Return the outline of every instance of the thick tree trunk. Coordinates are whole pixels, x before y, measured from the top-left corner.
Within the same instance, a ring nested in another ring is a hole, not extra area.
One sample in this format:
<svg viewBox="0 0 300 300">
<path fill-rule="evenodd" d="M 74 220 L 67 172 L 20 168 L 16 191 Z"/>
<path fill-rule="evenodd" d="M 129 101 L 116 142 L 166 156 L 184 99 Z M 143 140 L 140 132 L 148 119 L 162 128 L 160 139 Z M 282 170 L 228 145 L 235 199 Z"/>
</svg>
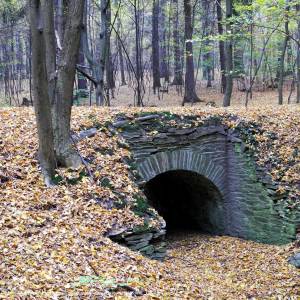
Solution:
<svg viewBox="0 0 300 300">
<path fill-rule="evenodd" d="M 51 108 L 48 90 L 46 64 L 46 52 L 44 40 L 41 30 L 38 26 L 41 21 L 41 8 L 39 0 L 30 0 L 30 22 L 32 41 L 32 73 L 33 77 L 32 90 L 34 98 L 35 116 L 36 114 L 38 136 L 39 140 L 39 159 L 42 171 L 47 185 L 51 184 L 52 179 L 55 174 L 55 166 L 56 166 L 54 150 L 54 140 L 52 127 Z"/>
<path fill-rule="evenodd" d="M 59 165 L 60 164 L 67 167 L 76 167 L 82 163 L 78 155 L 72 147 L 72 142 L 70 138 L 70 129 L 71 113 L 73 98 L 73 91 L 76 69 L 80 44 L 80 37 L 84 4 L 84 0 L 70 0 L 68 7 L 67 20 L 66 20 L 63 46 L 61 54 L 61 59 L 58 64 L 57 77 L 57 86 L 55 104 L 55 112 L 54 141 L 56 154 Z"/>
<path fill-rule="evenodd" d="M 192 11 L 191 0 L 184 0 L 185 27 L 185 50 L 186 62 L 185 85 L 185 92 L 183 102 L 183 106 L 187 102 L 193 103 L 201 100 L 197 96 L 195 89 L 194 63 L 193 50 L 193 40 L 192 42 L 193 36 L 192 15 Z"/>
<path fill-rule="evenodd" d="M 174 59 L 174 78 L 172 84 L 173 85 L 182 86 L 183 84 L 182 63 L 180 47 L 179 28 L 179 15 L 178 0 L 172 0 L 173 2 L 173 29 Z"/>
<path fill-rule="evenodd" d="M 158 27 L 159 15 L 159 0 L 153 0 L 152 22 L 152 63 L 153 83 L 153 90 L 155 94 L 158 89 L 158 92 L 161 86 L 160 79 L 160 66 L 159 45 L 159 31 Z"/>
<path fill-rule="evenodd" d="M 224 41 L 220 37 L 219 42 L 219 53 L 220 59 L 221 79 L 221 92 L 224 93 L 226 88 L 226 79 L 225 72 L 226 74 L 225 57 L 225 50 Z M 222 14 L 222 0 L 219 0 L 217 4 L 217 9 L 218 29 L 218 34 L 221 36 L 224 34 L 222 20 L 223 19 Z"/>
<path fill-rule="evenodd" d="M 42 29 L 45 42 L 45 57 L 47 72 L 47 81 L 48 93 L 52 108 L 52 122 L 56 160 L 58 165 L 69 167 L 78 167 L 81 163 L 80 158 L 74 149 L 72 143 L 70 136 L 70 129 L 71 111 L 73 99 L 73 89 L 74 85 L 76 64 L 78 57 L 80 42 L 80 35 L 82 23 L 82 19 L 84 0 L 69 0 L 67 10 L 65 15 L 64 30 L 64 37 L 60 53 L 57 55 L 56 51 L 56 47 L 54 23 L 54 10 L 52 1 L 42 0 L 41 2 L 43 23 L 41 22 Z M 57 56 L 58 62 L 56 63 Z"/>
<path fill-rule="evenodd" d="M 232 36 L 227 36 L 226 40 L 225 43 L 225 52 L 226 80 L 226 87 L 224 95 L 223 104 L 224 108 L 230 106 L 232 93 L 233 85 L 233 55 Z M 233 22 L 229 19 L 232 17 L 233 7 L 232 0 L 226 0 L 226 34 L 231 35 L 232 33 L 232 29 L 231 22 Z"/>
</svg>

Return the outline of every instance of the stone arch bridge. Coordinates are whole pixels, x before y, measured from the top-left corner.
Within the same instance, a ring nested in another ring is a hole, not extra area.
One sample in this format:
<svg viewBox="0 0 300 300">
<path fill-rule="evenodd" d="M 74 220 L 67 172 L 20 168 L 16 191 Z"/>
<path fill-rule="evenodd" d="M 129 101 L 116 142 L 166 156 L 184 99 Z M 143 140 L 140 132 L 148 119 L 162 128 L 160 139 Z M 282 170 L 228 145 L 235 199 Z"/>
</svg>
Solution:
<svg viewBox="0 0 300 300">
<path fill-rule="evenodd" d="M 280 214 L 280 208 L 276 207 L 274 199 L 274 192 L 276 185 L 266 174 L 263 169 L 258 168 L 252 155 L 243 142 L 234 132 L 217 122 L 209 122 L 199 127 L 177 128 L 166 126 L 158 122 L 159 115 L 140 117 L 134 121 L 120 120 L 114 124 L 114 130 L 118 129 L 121 143 L 127 145 L 132 152 L 133 160 L 136 167 L 135 174 L 139 185 L 144 191 L 148 201 L 166 220 L 167 228 L 188 227 L 205 232 L 222 235 L 228 235 L 265 243 L 276 244 L 285 244 L 295 239 L 298 216 L 287 216 Z"/>
</svg>

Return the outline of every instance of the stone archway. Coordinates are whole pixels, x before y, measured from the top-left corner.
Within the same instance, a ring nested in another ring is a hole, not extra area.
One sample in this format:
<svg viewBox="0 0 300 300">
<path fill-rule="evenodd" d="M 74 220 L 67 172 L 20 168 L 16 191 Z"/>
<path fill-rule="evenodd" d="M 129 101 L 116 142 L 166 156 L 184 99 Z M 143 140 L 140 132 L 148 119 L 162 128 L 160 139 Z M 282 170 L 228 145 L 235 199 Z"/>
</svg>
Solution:
<svg viewBox="0 0 300 300">
<path fill-rule="evenodd" d="M 173 171 L 182 171 L 193 172 L 204 178 L 216 188 L 222 197 L 222 201 L 218 201 L 218 211 L 223 213 L 218 215 L 222 226 L 218 226 L 220 234 L 233 236 L 271 244 L 285 244 L 295 239 L 297 219 L 297 214 L 290 215 L 282 212 L 282 207 L 277 205 L 278 201 L 274 195 L 275 184 L 271 181 L 256 163 L 254 157 L 240 138 L 238 133 L 224 126 L 217 120 L 208 121 L 201 126 L 197 127 L 192 126 L 189 118 L 182 121 L 178 116 L 177 120 L 183 127 L 178 126 L 172 127 L 170 122 L 164 125 L 159 115 L 138 117 L 135 122 L 124 120 L 114 123 L 116 128 L 121 128 L 122 144 L 130 149 L 132 155 L 130 162 L 136 180 L 140 188 L 147 187 L 154 178 L 163 178 L 162 174 Z M 168 120 L 169 116 L 166 114 L 164 119 Z"/>
<path fill-rule="evenodd" d="M 261 184 L 257 182 L 257 178 L 251 168 L 251 162 L 248 157 L 243 157 L 241 153 L 235 152 L 233 145 L 227 143 L 222 151 L 204 151 L 202 152 L 197 149 L 180 149 L 172 151 L 164 151 L 156 153 L 139 160 L 137 164 L 139 174 L 146 187 L 146 196 L 147 194 L 147 186 L 151 185 L 156 178 L 162 178 L 163 174 L 170 172 L 183 171 L 196 173 L 206 179 L 208 183 L 213 185 L 222 197 L 222 201 L 217 201 L 217 209 L 211 209 L 205 212 L 214 214 L 214 224 L 210 226 L 204 226 L 204 231 L 210 231 L 218 234 L 234 236 L 261 242 L 268 243 L 283 244 L 288 242 L 293 235 L 294 227 L 280 220 L 274 211 L 272 201 Z M 203 213 L 199 208 L 199 219 Z M 149 200 L 151 204 L 151 196 L 148 191 Z"/>
</svg>

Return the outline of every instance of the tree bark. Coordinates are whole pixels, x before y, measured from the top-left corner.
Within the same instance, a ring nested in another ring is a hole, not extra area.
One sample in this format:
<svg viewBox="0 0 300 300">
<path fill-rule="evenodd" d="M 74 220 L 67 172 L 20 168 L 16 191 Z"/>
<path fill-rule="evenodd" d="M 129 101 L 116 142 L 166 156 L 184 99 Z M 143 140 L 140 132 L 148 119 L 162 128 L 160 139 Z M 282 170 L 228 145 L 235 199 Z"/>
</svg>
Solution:
<svg viewBox="0 0 300 300">
<path fill-rule="evenodd" d="M 289 0 L 287 0 L 286 3 L 286 14 L 285 19 L 286 17 L 285 24 L 285 34 L 282 45 L 281 53 L 279 59 L 278 71 L 279 75 L 278 82 L 278 104 L 281 105 L 283 104 L 283 93 L 284 73 L 284 69 L 285 56 L 289 39 L 289 23 L 288 14 L 287 14 L 289 10 Z"/>
<path fill-rule="evenodd" d="M 48 90 L 45 51 L 45 45 L 41 29 L 38 25 L 41 23 L 41 6 L 39 0 L 30 0 L 30 20 L 32 47 L 32 64 L 31 62 L 33 79 L 32 84 L 32 89 L 34 100 L 35 113 L 36 117 L 39 142 L 39 157 L 42 173 L 44 176 L 45 181 L 47 185 L 51 185 L 52 178 L 55 174 L 55 167 L 56 165 L 54 147 L 54 139 L 52 125 L 51 108 Z"/>
<path fill-rule="evenodd" d="M 225 52 L 226 82 L 226 87 L 224 95 L 223 104 L 224 108 L 230 106 L 232 93 L 233 85 L 233 55 L 232 36 L 231 38 L 232 32 L 232 21 L 230 20 L 232 16 L 233 11 L 233 7 L 232 0 L 226 0 L 226 35 L 228 35 L 225 42 Z"/>
<path fill-rule="evenodd" d="M 126 82 L 125 73 L 124 59 L 122 45 L 120 40 L 117 36 L 116 38 L 117 48 L 119 60 L 119 65 L 121 76 L 121 86 L 123 86 L 127 84 Z M 119 15 L 120 14 L 118 14 L 116 22 L 117 22 L 117 31 L 120 32 L 121 28 L 121 21 Z"/>
<path fill-rule="evenodd" d="M 142 97 L 142 73 L 141 52 L 141 43 L 140 22 L 140 0 L 134 0 L 134 10 L 135 30 L 135 52 L 136 70 L 135 74 L 136 72 L 137 87 L 136 91 L 137 95 L 137 106 L 143 106 Z"/>
<path fill-rule="evenodd" d="M 181 86 L 183 85 L 183 81 L 181 57 L 180 45 L 179 30 L 179 15 L 178 0 L 173 0 L 173 34 L 174 54 L 174 78 L 172 84 L 173 85 Z"/>
<path fill-rule="evenodd" d="M 182 106 L 187 102 L 193 103 L 201 100 L 197 96 L 195 89 L 194 69 L 193 46 L 193 36 L 192 15 L 192 11 L 191 0 L 184 0 L 184 4 L 185 26 L 185 50 L 186 62 L 185 85 L 185 92 Z"/>
<path fill-rule="evenodd" d="M 111 0 L 107 1 L 106 18 L 106 26 L 105 47 L 105 64 L 106 78 L 107 92 L 108 90 L 107 97 L 107 105 L 110 106 L 109 93 L 110 89 L 112 93 L 113 98 L 114 96 L 115 83 L 113 71 L 114 69 L 112 60 L 111 45 L 111 32 L 110 28 L 111 22 Z"/>
<path fill-rule="evenodd" d="M 166 19 L 167 19 L 165 11 L 166 7 L 166 0 L 160 0 L 159 10 L 159 14 L 160 18 L 159 19 L 160 23 L 159 30 L 160 52 L 160 75 L 162 79 L 163 77 L 165 82 L 169 82 L 168 58 L 167 55 L 167 24 Z"/>
<path fill-rule="evenodd" d="M 40 86 L 47 92 L 49 101 L 51 105 L 51 109 L 46 105 L 41 116 L 47 119 L 50 112 L 52 122 L 51 126 L 56 162 L 58 166 L 73 167 L 78 167 L 81 163 L 81 159 L 73 147 L 70 135 L 70 129 L 71 111 L 73 99 L 73 89 L 74 85 L 76 64 L 78 57 L 84 0 L 69 0 L 65 16 L 64 29 L 64 37 L 60 53 L 56 53 L 56 40 L 55 35 L 53 2 L 45 0 L 37 0 L 32 3 L 32 8 L 38 7 L 37 13 L 37 18 L 33 15 L 31 20 L 33 51 L 33 60 L 39 53 L 37 47 L 43 48 L 44 56 L 39 58 L 39 64 L 46 66 L 37 74 L 35 70 L 37 66 L 35 62 L 32 65 L 34 82 Z M 46 100 L 41 99 L 45 95 L 40 93 L 36 92 L 34 94 L 35 102 L 39 103 Z M 33 29 L 38 25 L 39 35 Z M 42 137 L 40 137 L 39 144 L 43 143 Z M 42 45 L 38 44 L 40 39 L 43 40 Z M 36 122 L 40 123 L 41 121 L 38 117 Z"/>
<path fill-rule="evenodd" d="M 221 79 L 221 92 L 224 93 L 226 88 L 226 79 L 225 72 L 226 74 L 225 57 L 225 49 L 224 42 L 221 37 L 219 40 L 219 53 L 220 59 Z M 217 3 L 217 10 L 218 30 L 218 34 L 222 37 L 224 32 L 223 30 L 223 26 L 222 22 L 223 18 L 222 13 L 222 0 L 218 0 Z"/>
<path fill-rule="evenodd" d="M 203 44 L 204 48 L 203 59 L 203 77 L 207 80 L 207 84 L 206 87 L 208 88 L 212 87 L 213 63 L 214 58 L 213 57 L 211 41 L 210 42 L 209 37 L 212 33 L 213 22 L 212 9 L 212 8 L 210 4 L 210 1 L 206 0 L 202 0 L 201 5 L 202 3 L 202 22 L 203 34 L 205 39 Z"/>
<path fill-rule="evenodd" d="M 153 0 L 152 22 L 152 64 L 153 84 L 153 90 L 155 94 L 158 89 L 158 93 L 161 86 L 160 79 L 160 68 L 159 43 L 159 31 L 158 27 L 159 15 L 159 0 Z"/>
</svg>

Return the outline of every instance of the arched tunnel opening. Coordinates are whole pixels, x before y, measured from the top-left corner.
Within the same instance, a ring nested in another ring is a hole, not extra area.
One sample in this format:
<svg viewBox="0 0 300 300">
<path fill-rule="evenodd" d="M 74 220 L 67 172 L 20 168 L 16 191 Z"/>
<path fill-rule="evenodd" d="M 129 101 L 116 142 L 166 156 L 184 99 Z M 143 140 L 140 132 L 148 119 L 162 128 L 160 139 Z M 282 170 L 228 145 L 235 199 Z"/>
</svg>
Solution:
<svg viewBox="0 0 300 300">
<path fill-rule="evenodd" d="M 168 233 L 176 231 L 187 231 L 185 230 L 198 231 L 203 233 L 220 234 L 224 231 L 223 227 L 224 216 L 221 193 L 215 185 L 207 178 L 195 172 L 183 170 L 173 170 L 158 175 L 146 183 L 144 191 L 150 205 L 154 207 L 163 218 L 165 219 Z"/>
</svg>

